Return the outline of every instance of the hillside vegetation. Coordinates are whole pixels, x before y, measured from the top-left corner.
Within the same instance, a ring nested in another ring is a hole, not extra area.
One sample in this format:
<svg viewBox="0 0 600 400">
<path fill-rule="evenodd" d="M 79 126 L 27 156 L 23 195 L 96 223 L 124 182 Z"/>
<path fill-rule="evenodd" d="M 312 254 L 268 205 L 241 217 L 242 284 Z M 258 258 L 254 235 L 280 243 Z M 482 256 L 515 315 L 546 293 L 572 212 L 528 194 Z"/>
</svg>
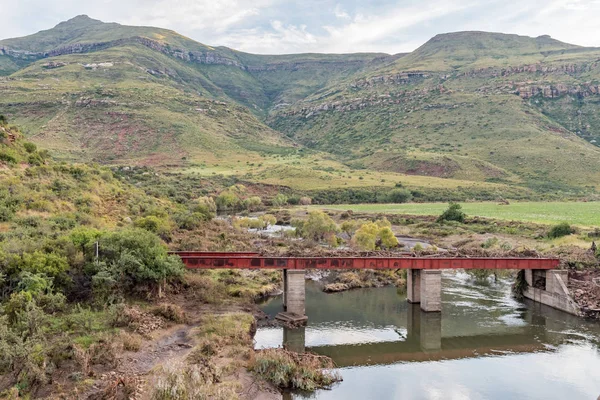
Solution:
<svg viewBox="0 0 600 400">
<path fill-rule="evenodd" d="M 600 128 L 597 116 L 600 78 L 600 50 L 563 43 L 544 35 L 536 38 L 483 32 L 461 32 L 438 35 L 410 54 L 389 55 L 376 53 L 336 55 L 322 54 L 256 55 L 205 45 L 168 30 L 148 27 L 129 27 L 80 16 L 28 37 L 0 40 L 0 110 L 24 128 L 26 135 L 62 159 L 171 167 L 205 176 L 216 174 L 234 175 L 250 181 L 289 186 L 301 190 L 322 187 L 377 187 L 404 180 L 424 189 L 436 184 L 434 179 L 453 179 L 457 186 L 473 188 L 474 182 L 496 184 L 500 191 L 519 192 L 516 197 L 529 196 L 529 192 L 574 195 L 594 193 L 600 181 Z M 380 177 L 366 184 L 368 172 Z"/>
</svg>

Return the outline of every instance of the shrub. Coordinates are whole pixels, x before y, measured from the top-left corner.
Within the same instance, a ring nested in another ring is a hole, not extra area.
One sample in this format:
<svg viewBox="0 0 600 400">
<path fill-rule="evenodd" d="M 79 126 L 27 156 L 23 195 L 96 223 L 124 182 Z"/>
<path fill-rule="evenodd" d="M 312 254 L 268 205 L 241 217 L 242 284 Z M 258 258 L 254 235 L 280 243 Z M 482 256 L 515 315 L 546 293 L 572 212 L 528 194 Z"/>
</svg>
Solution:
<svg viewBox="0 0 600 400">
<path fill-rule="evenodd" d="M 301 197 L 298 202 L 299 205 L 311 205 L 312 203 L 312 199 L 309 197 Z"/>
<path fill-rule="evenodd" d="M 387 201 L 387 202 L 394 203 L 404 203 L 408 202 L 412 200 L 412 194 L 409 190 L 405 189 L 391 189 L 393 190 L 389 191 L 385 197 Z"/>
<path fill-rule="evenodd" d="M 37 150 L 37 146 L 33 143 L 29 142 L 25 142 L 24 141 L 23 146 L 27 153 L 33 153 Z"/>
<path fill-rule="evenodd" d="M 181 212 L 174 215 L 174 219 L 177 226 L 181 229 L 189 230 L 193 230 L 197 228 L 201 225 L 204 220 L 204 215 L 199 213 L 189 212 Z"/>
<path fill-rule="evenodd" d="M 398 247 L 398 241 L 391 229 L 391 225 L 387 219 L 383 219 L 375 222 L 369 222 L 364 224 L 357 230 L 352 239 L 353 245 L 359 249 L 362 250 L 372 251 L 379 247 L 389 248 Z"/>
<path fill-rule="evenodd" d="M 300 236 L 317 241 L 322 241 L 327 237 L 335 236 L 335 234 L 340 230 L 334 220 L 322 211 L 311 211 L 307 220 L 305 221 L 298 221 L 300 220 L 293 221 L 293 225 L 297 227 L 297 232 Z"/>
<path fill-rule="evenodd" d="M 448 208 L 438 217 L 437 222 L 452 221 L 456 221 L 462 223 L 464 223 L 466 215 L 462 210 L 462 206 L 457 203 L 450 203 Z"/>
<path fill-rule="evenodd" d="M 334 367 L 333 361 L 328 357 L 316 355 L 308 353 L 300 354 L 280 349 L 268 349 L 260 351 L 256 354 L 255 360 L 251 368 L 254 372 L 276 386 L 281 388 L 311 391 L 321 388 L 325 388 L 342 379 L 337 373 L 329 371 Z"/>
<path fill-rule="evenodd" d="M 246 210 L 250 211 L 254 211 L 258 209 L 262 206 L 262 201 L 260 197 L 256 196 L 253 196 L 248 198 L 243 201 L 243 206 Z"/>
<path fill-rule="evenodd" d="M 166 249 L 157 236 L 150 232 L 135 228 L 120 231 L 107 233 L 99 239 L 100 256 L 99 261 L 110 267 L 110 271 L 114 271 L 116 275 L 115 279 L 126 286 L 131 288 L 141 284 L 150 284 L 156 286 L 161 296 L 164 282 L 169 279 L 182 277 L 185 269 L 179 257 L 168 255 Z M 89 255 L 94 254 L 90 250 Z"/>
<path fill-rule="evenodd" d="M 548 233 L 548 237 L 551 238 L 557 238 L 569 235 L 575 232 L 575 231 L 568 223 L 564 222 L 559 224 L 552 227 Z"/>
<path fill-rule="evenodd" d="M 279 193 L 274 197 L 272 201 L 272 205 L 276 207 L 280 207 L 284 206 L 288 204 L 288 198 L 286 195 Z"/>
<path fill-rule="evenodd" d="M 265 227 L 267 227 L 271 225 L 275 225 L 277 223 L 277 219 L 274 215 L 268 214 L 266 214 L 260 217 L 260 218 L 264 223 Z"/>
<path fill-rule="evenodd" d="M 186 317 L 185 313 L 181 307 L 177 305 L 173 304 L 164 303 L 157 306 L 152 309 L 152 313 L 156 315 L 161 316 L 170 321 L 177 323 L 186 323 Z"/>
<path fill-rule="evenodd" d="M 202 197 L 197 200 L 197 203 L 193 211 L 202 214 L 204 220 L 210 220 L 216 216 L 217 206 L 213 198 L 209 197 Z"/>
<path fill-rule="evenodd" d="M 139 351 L 142 345 L 142 337 L 137 334 L 133 334 L 122 332 L 121 335 L 121 340 L 123 344 L 123 348 L 128 351 L 132 351 L 135 352 Z"/>
<path fill-rule="evenodd" d="M 0 161 L 11 164 L 16 164 L 17 162 L 17 158 L 13 153 L 6 151 L 0 151 Z"/>
</svg>

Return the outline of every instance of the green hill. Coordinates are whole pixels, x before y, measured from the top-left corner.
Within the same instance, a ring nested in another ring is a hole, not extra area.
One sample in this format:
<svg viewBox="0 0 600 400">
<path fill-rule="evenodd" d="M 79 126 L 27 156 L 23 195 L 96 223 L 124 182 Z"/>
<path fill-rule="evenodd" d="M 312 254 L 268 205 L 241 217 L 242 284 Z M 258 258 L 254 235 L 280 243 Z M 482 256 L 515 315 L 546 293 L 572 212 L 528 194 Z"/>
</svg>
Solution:
<svg viewBox="0 0 600 400">
<path fill-rule="evenodd" d="M 446 186 L 446 178 L 449 186 L 468 186 L 476 182 L 537 191 L 594 191 L 600 181 L 600 126 L 598 121 L 600 50 L 563 43 L 544 35 L 536 38 L 483 32 L 461 32 L 438 35 L 410 54 L 391 55 L 377 53 L 341 54 L 252 55 L 223 47 L 210 47 L 166 29 L 124 26 L 80 16 L 25 38 L 0 40 L 0 111 L 25 129 L 26 135 L 62 159 L 174 167 L 203 175 L 220 173 L 271 184 L 291 185 L 296 188 L 366 186 L 366 175 L 373 174 L 369 186 L 385 186 L 395 181 L 410 181 L 417 187 Z"/>
</svg>

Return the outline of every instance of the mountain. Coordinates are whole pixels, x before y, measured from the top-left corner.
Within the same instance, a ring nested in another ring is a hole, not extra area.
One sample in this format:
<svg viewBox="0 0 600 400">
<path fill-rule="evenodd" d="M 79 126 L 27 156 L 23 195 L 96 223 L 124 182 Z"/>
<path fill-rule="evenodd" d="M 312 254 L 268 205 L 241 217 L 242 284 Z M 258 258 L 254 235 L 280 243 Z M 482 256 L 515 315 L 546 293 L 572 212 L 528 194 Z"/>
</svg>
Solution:
<svg viewBox="0 0 600 400">
<path fill-rule="evenodd" d="M 379 67 L 358 73 L 349 79 L 332 83 L 325 91 L 307 98 L 301 103 L 270 115 L 270 125 L 309 147 L 317 149 L 329 149 L 355 167 L 474 180 L 504 182 L 538 189 L 571 186 L 595 186 L 600 176 L 600 153 L 596 145 L 600 139 L 600 126 L 597 118 L 600 70 L 600 50 L 569 45 L 544 36 L 536 38 L 481 32 L 461 32 L 437 36 L 410 54 Z"/>
<path fill-rule="evenodd" d="M 508 191 L 594 191 L 600 181 L 600 124 L 599 113 L 600 50 L 563 43 L 547 36 L 531 37 L 483 32 L 460 32 L 438 35 L 410 54 L 387 55 L 382 53 L 255 55 L 199 43 L 169 30 L 149 27 L 130 27 L 79 16 L 28 37 L 0 40 L 0 112 L 24 128 L 31 139 L 63 159 L 95 161 L 112 164 L 139 164 L 176 167 L 188 173 L 238 175 L 244 179 L 304 188 L 388 186 L 400 181 L 418 189 L 474 187 L 497 194 Z"/>
</svg>

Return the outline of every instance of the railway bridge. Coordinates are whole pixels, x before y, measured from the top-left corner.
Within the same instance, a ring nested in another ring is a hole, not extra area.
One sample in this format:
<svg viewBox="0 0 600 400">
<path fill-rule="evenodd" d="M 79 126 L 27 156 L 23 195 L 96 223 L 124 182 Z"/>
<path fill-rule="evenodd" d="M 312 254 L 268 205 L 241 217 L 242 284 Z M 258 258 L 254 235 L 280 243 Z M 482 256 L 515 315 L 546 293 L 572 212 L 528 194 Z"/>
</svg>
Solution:
<svg viewBox="0 0 600 400">
<path fill-rule="evenodd" d="M 283 271 L 283 306 L 286 313 L 305 318 L 305 273 L 307 269 L 407 269 L 407 300 L 412 303 L 420 303 L 421 310 L 428 312 L 440 312 L 442 307 L 441 296 L 441 270 L 446 269 L 503 269 L 524 270 L 528 286 L 524 294 L 528 298 L 570 313 L 577 314 L 578 308 L 570 297 L 566 286 L 568 277 L 566 270 L 559 270 L 560 259 L 550 258 L 500 258 L 416 257 L 407 256 L 395 257 L 274 257 L 264 256 L 254 252 L 203 252 L 189 251 L 170 253 L 179 256 L 188 269 L 277 269 Z"/>
</svg>

